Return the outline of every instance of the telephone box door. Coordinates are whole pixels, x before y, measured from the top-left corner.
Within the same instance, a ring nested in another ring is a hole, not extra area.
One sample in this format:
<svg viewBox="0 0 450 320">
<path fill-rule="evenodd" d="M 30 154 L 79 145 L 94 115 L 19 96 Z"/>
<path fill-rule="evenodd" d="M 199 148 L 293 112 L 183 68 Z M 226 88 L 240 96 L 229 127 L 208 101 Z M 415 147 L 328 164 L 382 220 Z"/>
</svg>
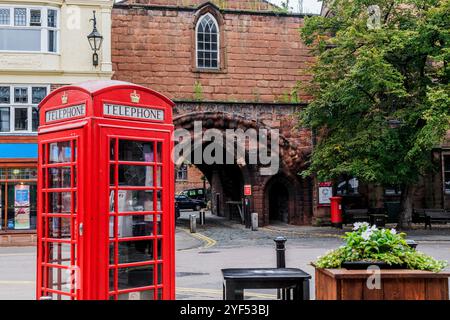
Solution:
<svg viewBox="0 0 450 320">
<path fill-rule="evenodd" d="M 107 214 L 108 234 L 104 238 L 108 244 L 108 273 L 109 283 L 108 298 L 115 300 L 149 300 L 174 299 L 174 219 L 172 215 L 174 203 L 173 187 L 169 182 L 174 173 L 171 158 L 171 131 L 153 131 L 143 128 L 138 131 L 125 129 L 103 129 L 101 145 L 109 147 L 105 152 L 108 157 L 104 162 L 109 167 L 104 169 L 109 173 L 106 186 L 109 208 Z"/>
<path fill-rule="evenodd" d="M 38 219 L 38 270 L 37 279 L 38 283 L 37 298 L 47 297 L 56 300 L 70 300 L 81 299 L 81 284 L 80 277 L 82 249 L 82 230 L 83 224 L 78 186 L 82 175 L 80 171 L 79 161 L 82 148 L 82 129 L 77 130 L 64 131 L 43 136 L 39 140 L 40 155 L 39 162 L 39 169 L 41 173 L 41 179 L 39 179 L 39 196 L 38 203 L 40 207 Z"/>
</svg>

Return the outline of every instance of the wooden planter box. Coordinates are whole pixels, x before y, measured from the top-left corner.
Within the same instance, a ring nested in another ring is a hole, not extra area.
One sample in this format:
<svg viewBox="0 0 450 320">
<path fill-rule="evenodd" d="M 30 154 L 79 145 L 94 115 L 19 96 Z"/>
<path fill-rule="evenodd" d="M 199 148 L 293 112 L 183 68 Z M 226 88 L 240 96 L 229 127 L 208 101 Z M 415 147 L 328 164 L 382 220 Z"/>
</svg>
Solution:
<svg viewBox="0 0 450 320">
<path fill-rule="evenodd" d="M 381 276 L 381 289 L 369 289 L 367 285 L 367 279 L 374 274 L 365 270 L 329 269 L 324 269 L 316 268 L 315 277 L 315 292 L 316 300 L 449 300 L 449 287 L 448 280 L 450 273 L 446 272 L 436 273 L 424 271 L 407 270 L 403 269 L 397 270 L 392 269 L 380 270 Z"/>
</svg>

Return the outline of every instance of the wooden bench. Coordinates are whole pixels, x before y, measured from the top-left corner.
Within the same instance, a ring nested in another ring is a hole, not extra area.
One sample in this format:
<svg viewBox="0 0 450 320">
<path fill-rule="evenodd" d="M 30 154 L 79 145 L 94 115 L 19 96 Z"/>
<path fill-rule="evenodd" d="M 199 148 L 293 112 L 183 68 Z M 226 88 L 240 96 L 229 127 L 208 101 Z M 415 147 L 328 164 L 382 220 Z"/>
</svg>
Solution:
<svg viewBox="0 0 450 320">
<path fill-rule="evenodd" d="M 434 222 L 445 223 L 450 222 L 450 212 L 442 209 L 425 209 L 425 230 L 428 226 L 431 231 L 431 226 L 432 222 Z"/>
<path fill-rule="evenodd" d="M 425 210 L 426 209 L 414 209 L 413 211 L 412 222 L 415 223 L 424 223 L 426 219 Z"/>
<path fill-rule="evenodd" d="M 345 217 L 345 223 L 349 224 L 356 222 L 370 222 L 369 210 L 367 209 L 346 209 L 344 213 Z"/>
</svg>

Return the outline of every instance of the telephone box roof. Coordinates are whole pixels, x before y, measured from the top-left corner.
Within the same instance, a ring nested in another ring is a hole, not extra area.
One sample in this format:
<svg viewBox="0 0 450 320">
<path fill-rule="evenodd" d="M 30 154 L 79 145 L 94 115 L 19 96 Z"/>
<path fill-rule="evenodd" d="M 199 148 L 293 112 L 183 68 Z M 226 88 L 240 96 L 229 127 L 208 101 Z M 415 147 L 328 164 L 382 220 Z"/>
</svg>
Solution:
<svg viewBox="0 0 450 320">
<path fill-rule="evenodd" d="M 174 103 L 168 98 L 160 93 L 142 86 L 134 84 L 128 82 L 113 80 L 92 80 L 89 81 L 78 83 L 71 85 L 61 87 L 52 92 L 45 98 L 42 101 L 39 105 L 39 109 L 46 103 L 49 98 L 61 92 L 72 90 L 79 90 L 83 91 L 87 93 L 93 97 L 102 93 L 106 91 L 129 88 L 139 90 L 158 96 L 170 105 L 174 107 Z"/>
</svg>

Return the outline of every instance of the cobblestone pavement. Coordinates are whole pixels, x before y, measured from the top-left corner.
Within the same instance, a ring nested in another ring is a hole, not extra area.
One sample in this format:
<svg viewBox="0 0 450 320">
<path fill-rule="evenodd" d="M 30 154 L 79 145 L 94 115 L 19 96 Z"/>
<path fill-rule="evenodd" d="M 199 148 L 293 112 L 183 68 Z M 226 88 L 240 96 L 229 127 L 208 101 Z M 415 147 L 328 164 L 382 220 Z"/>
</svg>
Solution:
<svg viewBox="0 0 450 320">
<path fill-rule="evenodd" d="M 330 227 L 294 226 L 279 222 L 275 222 L 268 226 L 260 228 L 256 231 L 251 231 L 237 221 L 231 221 L 227 219 L 215 216 L 208 213 L 206 215 L 206 224 L 202 226 L 197 223 L 197 231 L 205 236 L 210 237 L 217 241 L 216 247 L 227 248 L 240 247 L 243 245 L 249 246 L 254 245 L 258 246 L 263 245 L 273 246 L 273 239 L 277 236 L 284 236 L 288 238 L 289 242 L 299 242 L 305 245 L 305 239 L 309 243 L 318 244 L 313 240 L 318 239 L 327 246 L 327 242 L 333 240 L 340 240 L 344 234 L 352 229 L 352 225 L 347 225 L 342 229 Z M 446 225 L 434 225 L 432 230 L 425 230 L 423 225 L 413 225 L 413 229 L 407 232 L 408 238 L 423 242 L 436 241 L 450 241 L 450 224 Z M 186 211 L 181 213 L 181 216 L 176 225 L 180 228 L 189 229 L 189 215 L 199 213 Z M 385 228 L 394 228 L 396 224 L 389 224 Z"/>
<path fill-rule="evenodd" d="M 207 214 L 206 225 L 202 226 L 198 225 L 197 233 L 192 235 L 189 231 L 189 216 L 193 212 L 182 212 L 181 217 L 177 223 L 176 241 L 177 249 L 176 255 L 177 299 L 222 299 L 222 280 L 221 269 L 225 268 L 246 267 L 272 267 L 276 265 L 274 245 L 273 239 L 277 236 L 282 235 L 287 237 L 286 263 L 288 267 L 300 268 L 314 276 L 314 271 L 310 263 L 328 250 L 338 247 L 342 242 L 340 236 L 351 227 L 340 230 L 329 227 L 299 227 L 282 224 L 276 224 L 254 231 L 249 230 L 236 222 L 212 216 Z M 35 262 L 36 256 L 34 247 L 10 247 L 0 249 L 0 300 L 11 299 L 34 299 L 35 293 Z M 432 230 L 422 230 L 424 226 L 418 226 L 417 230 L 410 231 L 408 237 L 417 240 L 419 244 L 418 249 L 434 256 L 439 259 L 445 259 L 450 261 L 450 226 L 437 227 Z M 250 290 L 246 294 L 246 298 L 253 299 L 272 299 L 276 298 L 274 291 Z M 311 279 L 311 294 L 314 298 L 314 279 Z"/>
</svg>

